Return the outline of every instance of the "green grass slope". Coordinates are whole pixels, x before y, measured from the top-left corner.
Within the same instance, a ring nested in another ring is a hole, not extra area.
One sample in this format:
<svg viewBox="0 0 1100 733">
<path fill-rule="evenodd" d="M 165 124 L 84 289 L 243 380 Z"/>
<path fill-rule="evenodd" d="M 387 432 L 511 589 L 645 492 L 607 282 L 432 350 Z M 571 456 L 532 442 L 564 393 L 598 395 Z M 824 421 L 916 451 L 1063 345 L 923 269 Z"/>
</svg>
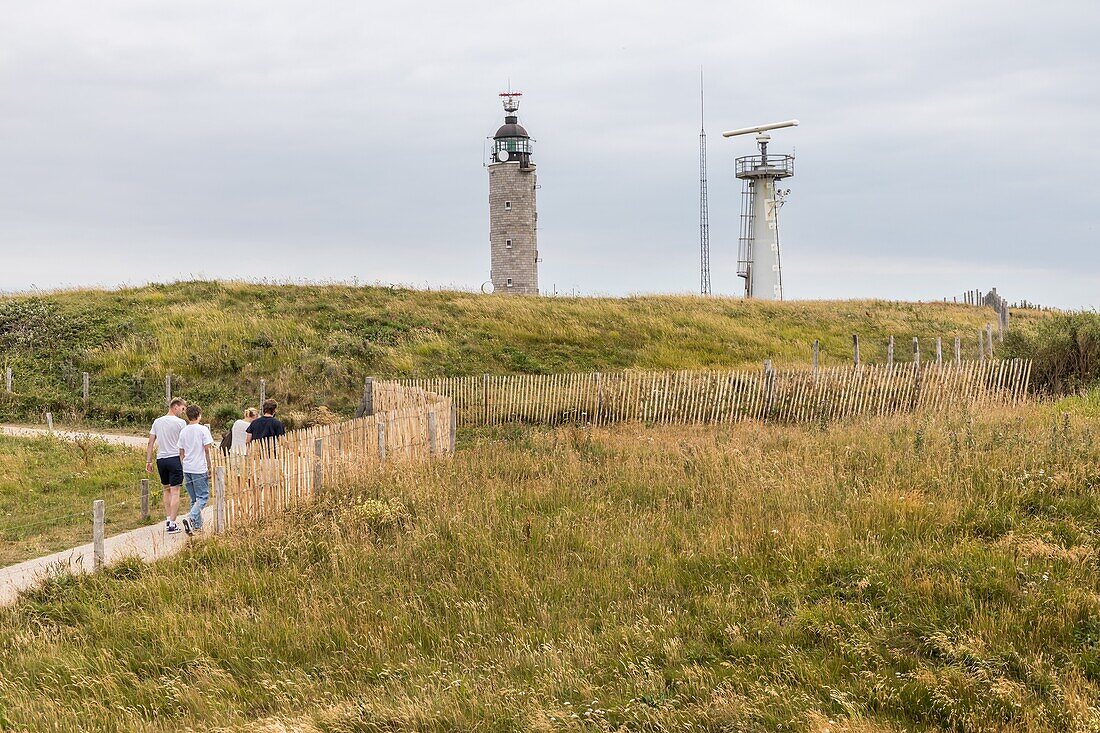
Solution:
<svg viewBox="0 0 1100 733">
<path fill-rule="evenodd" d="M 106 506 L 106 529 L 109 535 L 140 526 L 140 479 L 145 477 L 143 454 L 130 448 L 110 445 L 101 440 L 83 439 L 75 443 L 48 437 L 28 439 L 0 435 L 0 567 L 91 542 L 91 505 L 93 500 L 104 499 Z M 153 476 L 152 501 L 154 508 L 160 504 L 158 481 Z"/>
<path fill-rule="evenodd" d="M 515 731 L 1092 731 L 1100 718 L 1100 438 L 1088 401 L 1069 404 L 1070 416 L 1034 407 L 988 414 L 882 419 L 837 426 L 778 427 L 753 423 L 685 429 L 519 429 L 465 434 L 457 456 L 426 466 L 399 466 L 263 526 L 196 543 L 180 557 L 151 566 L 124 564 L 96 577 L 57 580 L 0 613 L 0 728 L 20 730 Z"/>
<path fill-rule="evenodd" d="M 897 336 L 899 361 L 910 358 L 910 339 L 920 337 L 927 357 L 935 337 L 963 337 L 967 355 L 975 355 L 977 331 L 994 318 L 991 310 L 952 305 L 875 302 L 745 302 L 737 299 L 659 296 L 618 299 L 522 298 L 332 285 L 268 286 L 218 282 L 189 282 L 112 291 L 85 290 L 0 298 L 0 363 L 14 368 L 17 399 L 7 399 L 0 391 L 0 419 L 33 418 L 48 409 L 66 418 L 118 424 L 142 424 L 161 408 L 165 372 L 176 374 L 175 391 L 216 410 L 223 419 L 257 398 L 259 379 L 267 379 L 268 394 L 303 410 L 322 403 L 346 414 L 354 408 L 364 376 L 426 376 L 492 373 L 759 366 L 768 357 L 780 364 L 808 364 L 813 339 L 821 339 L 826 364 L 850 360 L 851 333 L 861 334 L 863 358 L 882 361 L 888 336 Z M 92 401 L 86 409 L 81 403 L 81 372 L 92 373 Z"/>
</svg>

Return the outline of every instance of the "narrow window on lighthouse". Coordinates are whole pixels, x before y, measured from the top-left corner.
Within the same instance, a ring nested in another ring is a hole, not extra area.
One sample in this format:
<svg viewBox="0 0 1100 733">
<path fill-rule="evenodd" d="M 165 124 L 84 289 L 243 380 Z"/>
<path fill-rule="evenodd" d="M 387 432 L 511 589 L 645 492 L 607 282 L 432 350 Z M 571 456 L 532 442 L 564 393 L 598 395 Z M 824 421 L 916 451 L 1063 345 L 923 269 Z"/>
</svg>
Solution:
<svg viewBox="0 0 1100 733">
<path fill-rule="evenodd" d="M 511 239 L 506 239 L 506 248 L 512 248 L 513 244 L 513 240 Z"/>
<path fill-rule="evenodd" d="M 512 287 L 513 286 L 513 282 L 512 278 L 507 278 L 506 282 L 506 286 L 508 287 Z"/>
<path fill-rule="evenodd" d="M 511 202 L 509 201 L 505 201 L 505 210 L 510 211 L 511 209 Z"/>
</svg>

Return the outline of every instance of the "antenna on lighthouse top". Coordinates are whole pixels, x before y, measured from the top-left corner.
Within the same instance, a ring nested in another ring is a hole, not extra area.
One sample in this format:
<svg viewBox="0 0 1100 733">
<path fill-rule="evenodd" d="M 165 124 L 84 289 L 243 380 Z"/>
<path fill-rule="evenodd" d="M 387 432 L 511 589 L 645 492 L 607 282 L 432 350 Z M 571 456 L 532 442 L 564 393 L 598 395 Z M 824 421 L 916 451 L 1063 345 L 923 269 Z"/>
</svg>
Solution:
<svg viewBox="0 0 1100 733">
<path fill-rule="evenodd" d="M 502 100 L 505 111 L 509 114 L 513 114 L 518 111 L 520 100 L 522 93 L 517 91 L 509 91 L 498 94 Z"/>
</svg>

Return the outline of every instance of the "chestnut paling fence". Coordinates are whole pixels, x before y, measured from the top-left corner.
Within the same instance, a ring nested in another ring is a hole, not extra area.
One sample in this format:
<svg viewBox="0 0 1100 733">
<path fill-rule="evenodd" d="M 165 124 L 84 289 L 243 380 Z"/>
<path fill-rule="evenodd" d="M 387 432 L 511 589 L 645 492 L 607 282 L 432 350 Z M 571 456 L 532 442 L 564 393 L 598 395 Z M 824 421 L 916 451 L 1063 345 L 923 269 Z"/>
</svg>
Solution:
<svg viewBox="0 0 1100 733">
<path fill-rule="evenodd" d="M 246 455 L 216 453 L 213 485 L 214 530 L 219 531 L 284 510 L 313 497 L 323 486 L 380 468 L 391 461 L 425 460 L 453 452 L 456 426 L 520 422 L 550 424 L 575 423 L 605 424 L 633 421 L 673 424 L 724 423 L 748 419 L 800 422 L 945 409 L 952 406 L 978 408 L 1018 404 L 1027 398 L 1031 364 L 1030 360 L 989 360 L 948 363 L 861 365 L 815 369 L 754 370 L 587 373 L 544 375 L 479 376 L 395 381 L 368 380 L 360 417 L 336 424 L 291 431 L 276 444 L 255 443 Z M 133 511 L 136 500 L 109 506 L 98 500 L 90 512 L 24 519 L 19 527 L 0 526 L 0 535 L 92 519 L 95 568 L 103 564 L 104 510 Z M 142 481 L 141 516 L 149 518 L 149 481 Z"/>
<path fill-rule="evenodd" d="M 311 427 L 292 431 L 279 440 L 254 443 L 245 455 L 218 453 L 212 467 L 215 480 L 211 499 L 215 509 L 215 530 L 222 531 L 242 521 L 250 521 L 288 508 L 313 496 L 324 484 L 355 476 L 394 460 L 422 460 L 453 452 L 455 423 L 451 399 L 416 388 L 389 382 L 374 381 L 372 385 L 372 414 L 331 425 Z"/>
<path fill-rule="evenodd" d="M 793 422 L 840 419 L 862 415 L 886 415 L 959 405 L 978 407 L 1018 404 L 1027 397 L 1031 360 L 987 360 L 940 364 L 882 364 L 812 369 L 776 369 L 717 371 L 634 371 L 536 375 L 488 375 L 400 380 L 400 384 L 453 399 L 459 425 L 489 425 L 516 422 L 551 424 L 581 422 L 599 425 L 625 421 L 638 421 L 669 424 L 722 423 L 751 419 Z"/>
</svg>

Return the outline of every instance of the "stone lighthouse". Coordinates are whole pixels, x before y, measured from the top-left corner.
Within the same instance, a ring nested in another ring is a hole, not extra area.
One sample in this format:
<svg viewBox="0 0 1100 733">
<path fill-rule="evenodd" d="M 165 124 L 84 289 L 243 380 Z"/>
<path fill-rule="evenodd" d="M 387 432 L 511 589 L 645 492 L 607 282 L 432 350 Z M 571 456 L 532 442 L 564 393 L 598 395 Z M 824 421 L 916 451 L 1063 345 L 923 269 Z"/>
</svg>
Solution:
<svg viewBox="0 0 1100 733">
<path fill-rule="evenodd" d="M 505 92 L 500 95 L 506 114 L 504 123 L 493 136 L 492 157 L 488 166 L 491 258 L 491 280 L 496 294 L 538 295 L 538 255 L 536 237 L 537 222 L 535 165 L 531 160 L 532 142 L 526 130 L 519 124 L 517 114 L 521 92 Z"/>
</svg>

